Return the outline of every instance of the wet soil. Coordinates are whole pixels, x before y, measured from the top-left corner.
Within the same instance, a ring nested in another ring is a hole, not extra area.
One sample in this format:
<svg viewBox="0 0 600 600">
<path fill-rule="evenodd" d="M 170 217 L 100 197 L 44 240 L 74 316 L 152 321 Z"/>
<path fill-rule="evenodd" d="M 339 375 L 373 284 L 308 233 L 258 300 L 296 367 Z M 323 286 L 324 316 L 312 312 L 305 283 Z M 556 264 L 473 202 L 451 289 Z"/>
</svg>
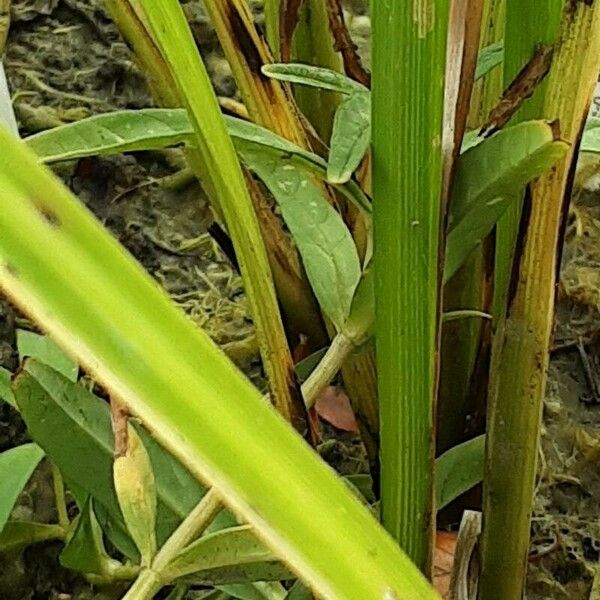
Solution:
<svg viewBox="0 0 600 600">
<path fill-rule="evenodd" d="M 586 157 L 586 170 L 574 199 L 564 250 L 558 311 L 545 408 L 538 484 L 532 528 L 533 536 L 527 598 L 587 598 L 600 558 L 600 357 L 600 193 L 598 183 L 600 165 Z M 261 387 L 263 383 L 256 345 L 239 275 L 207 231 L 214 219 L 201 189 L 194 184 L 174 188 L 168 177 L 177 173 L 184 163 L 179 150 L 83 160 L 61 165 L 56 172 L 158 281 L 195 322 L 206 330 Z M 15 0 L 5 63 L 22 136 L 108 110 L 153 106 L 142 76 L 131 54 L 102 9 L 100 0 Z M 21 555 L 0 558 L 0 589 L 7 600 L 101 597 L 84 582 L 58 566 L 59 544 L 48 544 L 30 548 Z M 183 2 L 199 40 L 218 95 L 235 96 L 235 85 L 199 2 Z M 365 473 L 364 454 L 353 437 L 329 433 L 330 440 L 321 448 L 323 456 L 345 474 Z M 22 518 L 54 519 L 48 469 L 41 468 L 16 508 Z M 17 365 L 14 338 L 14 328 L 28 323 L 5 302 L 0 302 L 0 365 L 13 370 Z M 15 411 L 0 401 L 0 451 L 27 441 L 26 429 Z M 363 0 L 349 2 L 353 11 L 350 24 L 366 64 L 370 62 L 369 40 L 370 26 Z"/>
</svg>

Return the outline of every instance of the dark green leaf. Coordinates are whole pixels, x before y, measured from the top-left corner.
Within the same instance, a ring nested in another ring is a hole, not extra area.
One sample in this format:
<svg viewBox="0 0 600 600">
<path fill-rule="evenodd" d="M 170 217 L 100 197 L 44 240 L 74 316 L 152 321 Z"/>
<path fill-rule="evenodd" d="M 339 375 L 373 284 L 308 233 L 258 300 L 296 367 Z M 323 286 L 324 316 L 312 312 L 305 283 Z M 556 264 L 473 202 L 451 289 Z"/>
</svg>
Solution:
<svg viewBox="0 0 600 600">
<path fill-rule="evenodd" d="M 503 130 L 461 155 L 458 161 L 455 182 L 453 186 L 449 210 L 448 234 L 444 278 L 445 282 L 455 273 L 472 251 L 489 233 L 510 204 L 519 196 L 527 183 L 542 174 L 565 155 L 569 146 L 558 138 L 552 125 L 542 121 L 529 121 Z"/>
<path fill-rule="evenodd" d="M 260 562 L 218 567 L 201 571 L 182 578 L 181 581 L 194 585 L 219 586 L 240 583 L 247 583 L 259 581 L 284 581 L 296 578 L 282 563 L 275 561 Z"/>
<path fill-rule="evenodd" d="M 297 581 L 289 591 L 285 599 L 286 600 L 312 600 L 313 596 L 310 590 L 301 582 Z"/>
<path fill-rule="evenodd" d="M 463 493 L 479 483 L 483 479 L 485 436 L 482 435 L 452 448 L 436 459 L 435 464 L 436 498 L 436 509 L 440 510 Z"/>
<path fill-rule="evenodd" d="M 7 522 L 16 501 L 45 453 L 37 444 L 26 444 L 5 451 L 0 454 L 0 532 Z"/>
<path fill-rule="evenodd" d="M 65 533 L 59 525 L 47 524 L 25 521 L 8 521 L 0 534 L 0 553 L 9 552 L 19 550 L 36 543 L 53 540 L 63 540 L 65 537 Z"/>
<path fill-rule="evenodd" d="M 337 184 L 347 183 L 359 165 L 368 150 L 371 140 L 371 100 L 369 92 L 353 93 L 342 102 L 336 112 L 331 140 L 327 174 L 328 181 Z"/>
<path fill-rule="evenodd" d="M 167 568 L 168 576 L 170 580 L 204 571 L 226 567 L 265 562 L 275 561 L 273 554 L 258 540 L 252 527 L 245 525 L 222 530 L 203 536 L 180 552 Z"/>
<path fill-rule="evenodd" d="M 271 78 L 289 82 L 347 94 L 352 94 L 358 91 L 365 92 L 369 89 L 352 79 L 336 71 L 320 67 L 305 64 L 295 63 L 276 63 L 262 66 L 262 73 Z"/>
<path fill-rule="evenodd" d="M 30 359 L 15 382 L 14 389 L 17 402 L 31 434 L 61 471 L 66 480 L 77 485 L 81 493 L 91 495 L 97 505 L 101 504 L 111 518 L 118 522 L 118 529 L 125 531 L 112 480 L 113 446 L 114 442 L 108 404 L 76 383 L 72 383 L 45 365 Z M 155 475 L 159 501 L 157 517 L 157 539 L 161 544 L 202 497 L 202 488 L 180 463 L 164 450 L 144 430 L 138 429 L 151 460 Z"/>
<path fill-rule="evenodd" d="M 79 515 L 72 535 L 60 555 L 60 562 L 62 566 L 78 572 L 102 575 L 110 572 L 112 567 L 119 563 L 109 557 L 104 547 L 102 536 L 102 531 L 95 516 L 91 499 L 88 499 Z"/>
<path fill-rule="evenodd" d="M 348 315 L 356 287 L 360 278 L 360 264 L 357 251 L 352 237 L 342 218 L 322 195 L 312 180 L 291 164 L 283 164 L 275 158 L 264 155 L 250 149 L 244 149 L 241 154 L 243 159 L 260 177 L 277 200 L 286 223 L 291 232 L 299 251 L 311 285 L 323 310 L 338 329 L 342 327 Z"/>
<path fill-rule="evenodd" d="M 483 77 L 495 67 L 502 63 L 504 59 L 504 42 L 501 40 L 482 49 L 479 54 L 477 64 L 475 75 L 475 81 Z"/>
<path fill-rule="evenodd" d="M 317 366 L 326 353 L 328 348 L 323 348 L 313 353 L 295 365 L 295 372 L 300 382 L 306 381 L 312 372 Z"/>
<path fill-rule="evenodd" d="M 78 367 L 77 363 L 64 353 L 62 349 L 48 336 L 40 335 L 30 331 L 19 329 L 16 334 L 17 347 L 21 362 L 27 357 L 33 358 L 51 367 L 71 381 L 76 381 L 78 374 Z"/>
<path fill-rule="evenodd" d="M 261 581 L 261 582 L 237 584 L 236 583 L 219 585 L 218 589 L 239 600 L 285 600 L 286 594 L 285 590 L 279 582 L 271 582 Z"/>
<path fill-rule="evenodd" d="M 14 396 L 12 389 L 12 373 L 8 370 L 0 366 L 0 398 L 15 408 L 17 408 L 16 402 Z"/>
</svg>

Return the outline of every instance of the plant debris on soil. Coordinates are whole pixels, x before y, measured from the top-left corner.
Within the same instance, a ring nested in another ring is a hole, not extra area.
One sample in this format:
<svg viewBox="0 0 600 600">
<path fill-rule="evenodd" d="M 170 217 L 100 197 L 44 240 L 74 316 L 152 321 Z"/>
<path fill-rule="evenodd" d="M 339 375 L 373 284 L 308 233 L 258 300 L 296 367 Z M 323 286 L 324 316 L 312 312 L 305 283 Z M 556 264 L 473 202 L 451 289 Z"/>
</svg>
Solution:
<svg viewBox="0 0 600 600">
<path fill-rule="evenodd" d="M 565 240 L 554 341 L 545 407 L 533 525 L 527 598 L 538 600 L 549 598 L 587 599 L 600 557 L 600 336 L 600 162 L 587 158 L 574 198 Z M 177 186 L 173 177 L 185 165 L 180 150 L 175 150 L 72 161 L 56 167 L 58 174 L 163 287 L 196 324 L 204 329 L 260 387 L 264 385 L 255 337 L 239 275 L 207 231 L 214 218 L 201 188 L 195 182 Z M 14 0 L 5 64 L 22 136 L 103 112 L 153 106 L 136 61 L 103 9 L 101 0 Z M 5 600 L 105 597 L 82 579 L 58 566 L 59 543 L 37 545 L 18 555 L 0 557 L 0 589 Z M 235 84 L 200 1 L 192 0 L 183 3 L 219 96 L 236 97 Z M 320 448 L 321 455 L 359 487 L 369 469 L 363 448 L 354 432 L 342 432 L 323 422 L 324 442 Z M 18 516 L 49 522 L 55 519 L 48 464 L 37 470 L 15 510 Z M 13 371 L 17 367 L 15 328 L 28 322 L 4 300 L 0 304 L 0 365 Z M 370 65 L 370 23 L 363 0 L 347 1 L 349 25 L 366 67 Z M 0 451 L 27 441 L 26 429 L 15 410 L 0 401 Z M 260 23 L 261 2 L 251 2 Z"/>
</svg>

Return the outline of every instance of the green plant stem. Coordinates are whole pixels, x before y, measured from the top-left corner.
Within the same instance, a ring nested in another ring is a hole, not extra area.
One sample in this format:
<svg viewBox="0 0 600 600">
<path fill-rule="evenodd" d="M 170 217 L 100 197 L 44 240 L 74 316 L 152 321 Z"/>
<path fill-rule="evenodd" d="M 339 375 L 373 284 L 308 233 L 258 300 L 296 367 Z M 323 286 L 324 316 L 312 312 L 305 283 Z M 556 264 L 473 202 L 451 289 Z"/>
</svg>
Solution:
<svg viewBox="0 0 600 600">
<path fill-rule="evenodd" d="M 175 1 L 156 3 L 149 0 L 138 0 L 143 10 L 188 111 L 195 133 L 195 149 L 192 165 L 217 198 L 234 245 L 257 334 L 261 354 L 268 377 L 274 403 L 280 413 L 300 431 L 306 429 L 304 408 L 292 372 L 293 366 L 280 314 L 269 263 L 257 217 L 230 137 L 227 132 L 211 82 L 198 52 L 181 6 Z"/>
<path fill-rule="evenodd" d="M 442 143 L 444 104 L 444 82 L 449 3 L 444 0 L 435 3 L 425 2 L 414 3 L 403 0 L 379 0 L 373 4 L 373 169 L 376 288 L 376 343 L 380 409 L 381 447 L 381 495 L 383 524 L 422 571 L 429 575 L 432 561 L 433 515 L 433 420 L 437 383 L 437 365 L 441 278 L 438 266 L 440 234 L 443 215 L 442 196 Z"/>
<path fill-rule="evenodd" d="M 320 394 L 333 379 L 339 371 L 342 365 L 354 349 L 354 344 L 343 333 L 338 333 L 333 339 L 331 344 L 322 359 L 306 381 L 302 384 L 302 393 L 305 403 L 308 408 L 312 407 L 318 398 Z"/>
<path fill-rule="evenodd" d="M 222 508 L 221 502 L 218 496 L 213 490 L 209 490 L 202 499 L 177 528 L 158 552 L 149 568 L 142 570 L 138 577 L 122 600 L 150 600 L 162 587 L 170 582 L 164 580 L 163 575 L 169 564 L 177 555 L 183 549 L 200 536 Z"/>
<path fill-rule="evenodd" d="M 520 248 L 512 276 L 514 288 L 494 346 L 492 379 L 489 410 L 484 487 L 484 520 L 481 554 L 482 565 L 479 586 L 479 599 L 518 600 L 522 598 L 526 572 L 538 448 L 553 318 L 559 245 L 570 194 L 570 182 L 575 166 L 575 150 L 581 135 L 600 66 L 600 3 L 567 3 L 563 12 L 562 23 L 544 98 L 539 115 L 560 124 L 561 137 L 572 145 L 567 157 L 531 185 L 527 221 L 521 229 Z"/>
<path fill-rule="evenodd" d="M 505 0 L 505 12 L 506 16 L 505 35 L 504 84 L 506 88 L 521 70 L 533 57 L 540 45 L 549 45 L 555 42 L 559 29 L 563 0 L 550 0 L 546 5 L 544 19 L 540 19 L 540 5 L 534 1 Z M 517 202 L 510 206 L 498 224 L 496 236 L 496 252 L 495 256 L 493 313 L 496 320 L 504 317 L 508 294 L 510 276 L 513 265 L 514 253 L 523 204 Z M 546 117 L 542 111 L 547 82 L 542 82 L 535 91 L 532 97 L 526 101 L 513 118 L 512 123 L 529 119 Z"/>
<path fill-rule="evenodd" d="M 68 516 L 66 503 L 64 482 L 61 474 L 58 468 L 53 463 L 51 466 L 55 499 L 55 503 L 59 525 L 66 531 L 70 525 L 70 521 Z"/>
</svg>

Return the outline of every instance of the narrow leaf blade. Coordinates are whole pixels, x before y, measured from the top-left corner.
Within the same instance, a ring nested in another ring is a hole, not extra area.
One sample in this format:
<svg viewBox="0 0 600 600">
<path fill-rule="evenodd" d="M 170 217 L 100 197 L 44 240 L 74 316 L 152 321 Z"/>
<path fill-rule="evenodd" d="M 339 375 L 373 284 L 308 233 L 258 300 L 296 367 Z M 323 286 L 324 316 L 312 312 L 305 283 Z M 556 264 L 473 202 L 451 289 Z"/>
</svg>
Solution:
<svg viewBox="0 0 600 600">
<path fill-rule="evenodd" d="M 262 73 L 269 77 L 283 81 L 334 91 L 346 94 L 351 94 L 359 91 L 364 92 L 369 90 L 366 87 L 338 72 L 330 69 L 297 63 L 276 63 L 262 66 Z"/>
</svg>

